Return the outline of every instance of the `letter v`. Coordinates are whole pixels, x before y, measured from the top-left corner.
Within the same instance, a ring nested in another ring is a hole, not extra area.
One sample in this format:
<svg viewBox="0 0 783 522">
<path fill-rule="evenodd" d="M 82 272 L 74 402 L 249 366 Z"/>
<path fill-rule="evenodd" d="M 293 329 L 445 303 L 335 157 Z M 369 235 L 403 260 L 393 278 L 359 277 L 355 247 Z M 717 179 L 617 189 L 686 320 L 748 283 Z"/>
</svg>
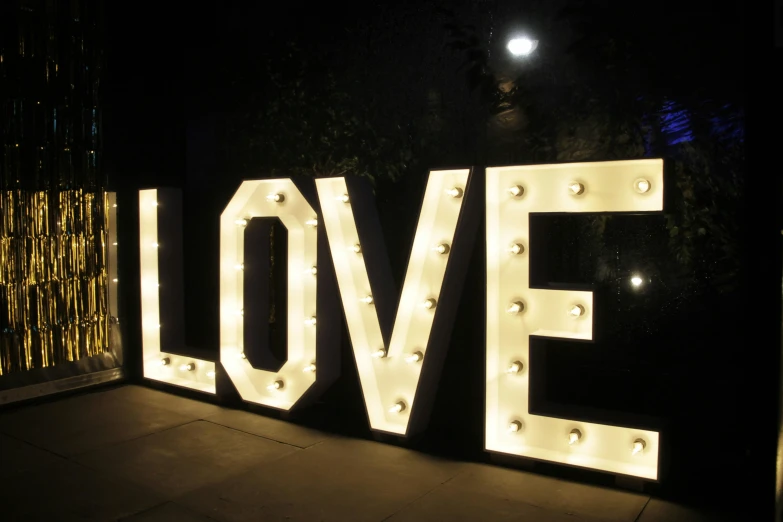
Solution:
<svg viewBox="0 0 783 522">
<path fill-rule="evenodd" d="M 482 181 L 469 169 L 430 171 L 394 323 L 392 328 L 394 284 L 377 213 L 372 202 L 374 198 L 365 180 L 339 177 L 316 180 L 321 209 L 370 424 L 372 430 L 408 436 L 423 430 L 428 421 L 449 342 L 465 275 L 471 257 L 482 204 Z"/>
</svg>

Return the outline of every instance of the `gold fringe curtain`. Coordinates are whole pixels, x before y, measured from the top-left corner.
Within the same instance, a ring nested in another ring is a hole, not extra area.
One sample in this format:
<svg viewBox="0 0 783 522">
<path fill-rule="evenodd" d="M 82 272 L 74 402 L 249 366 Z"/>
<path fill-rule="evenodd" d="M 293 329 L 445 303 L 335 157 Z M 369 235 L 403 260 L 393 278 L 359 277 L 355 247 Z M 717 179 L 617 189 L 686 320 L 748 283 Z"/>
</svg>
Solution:
<svg viewBox="0 0 783 522">
<path fill-rule="evenodd" d="M 6 305 L 0 308 L 2 333 L 0 348 L 0 375 L 58 364 L 105 352 L 109 349 L 106 256 L 107 204 L 105 192 L 91 193 L 79 189 L 59 192 L 18 190 L 2 192 L 2 222 L 0 226 L 0 298 Z"/>
<path fill-rule="evenodd" d="M 106 244 L 107 219 L 106 180 L 101 167 L 102 145 L 101 92 L 104 58 L 103 0 L 0 0 L 0 375 L 48 367 L 108 351 Z"/>
</svg>

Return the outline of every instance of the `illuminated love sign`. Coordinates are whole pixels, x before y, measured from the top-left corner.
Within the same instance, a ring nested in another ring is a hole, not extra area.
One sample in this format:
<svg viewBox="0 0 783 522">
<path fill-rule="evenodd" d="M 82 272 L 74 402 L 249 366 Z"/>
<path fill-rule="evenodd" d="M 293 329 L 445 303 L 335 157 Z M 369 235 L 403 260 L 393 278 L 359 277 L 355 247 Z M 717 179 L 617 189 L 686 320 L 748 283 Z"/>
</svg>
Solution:
<svg viewBox="0 0 783 522">
<path fill-rule="evenodd" d="M 659 443 L 657 432 L 534 415 L 529 413 L 530 336 L 583 340 L 592 340 L 593 301 L 591 292 L 530 288 L 529 251 L 529 219 L 533 213 L 651 212 L 663 209 L 663 162 L 659 159 L 486 168 L 486 181 L 469 169 L 430 171 L 401 293 L 395 291 L 372 195 L 352 178 L 316 179 L 317 197 L 307 197 L 292 179 L 243 181 L 220 218 L 220 362 L 244 400 L 287 411 L 314 398 L 338 377 L 339 342 L 334 331 L 333 307 L 323 304 L 331 292 L 322 268 L 334 269 L 371 429 L 409 437 L 424 428 L 429 417 L 475 235 L 479 204 L 486 204 L 486 393 L 485 450 L 657 480 Z M 243 316 L 244 226 L 257 217 L 276 217 L 288 231 L 287 288 L 287 360 L 276 372 L 254 368 L 244 355 L 243 328 L 253 320 Z M 158 263 L 160 254 L 157 219 L 166 194 L 154 189 L 139 191 L 144 377 L 215 394 L 215 363 L 191 359 L 162 351 Z M 319 246 L 328 238 L 329 263 Z"/>
</svg>

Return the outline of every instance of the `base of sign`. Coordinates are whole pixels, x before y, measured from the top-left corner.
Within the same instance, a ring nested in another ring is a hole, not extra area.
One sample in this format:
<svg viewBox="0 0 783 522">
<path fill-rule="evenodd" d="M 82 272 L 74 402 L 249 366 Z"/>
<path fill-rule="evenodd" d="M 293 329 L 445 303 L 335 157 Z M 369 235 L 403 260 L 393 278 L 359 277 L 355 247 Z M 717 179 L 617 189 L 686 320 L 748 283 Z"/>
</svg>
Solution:
<svg viewBox="0 0 783 522">
<path fill-rule="evenodd" d="M 615 484 L 618 488 L 640 492 L 643 492 L 645 488 L 645 481 L 642 479 L 626 476 L 621 476 L 617 475 L 619 476 L 615 476 Z"/>
<path fill-rule="evenodd" d="M 519 469 L 527 471 L 534 471 L 537 463 L 531 459 L 521 458 L 517 456 L 511 456 L 509 455 L 490 453 L 490 461 L 495 464 L 507 467 Z"/>
</svg>

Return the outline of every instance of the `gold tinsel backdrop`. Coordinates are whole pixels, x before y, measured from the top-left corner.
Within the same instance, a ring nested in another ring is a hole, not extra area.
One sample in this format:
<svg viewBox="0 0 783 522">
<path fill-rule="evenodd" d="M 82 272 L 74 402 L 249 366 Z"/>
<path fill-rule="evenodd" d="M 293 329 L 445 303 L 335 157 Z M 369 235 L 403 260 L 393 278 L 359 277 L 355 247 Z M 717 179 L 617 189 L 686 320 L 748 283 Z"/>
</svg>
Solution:
<svg viewBox="0 0 783 522">
<path fill-rule="evenodd" d="M 108 351 L 107 270 L 106 253 L 107 211 L 106 183 L 100 167 L 101 140 L 100 81 L 103 65 L 103 19 L 100 0 L 8 0 L 0 4 L 0 204 L 0 375 L 54 366 Z"/>
</svg>

